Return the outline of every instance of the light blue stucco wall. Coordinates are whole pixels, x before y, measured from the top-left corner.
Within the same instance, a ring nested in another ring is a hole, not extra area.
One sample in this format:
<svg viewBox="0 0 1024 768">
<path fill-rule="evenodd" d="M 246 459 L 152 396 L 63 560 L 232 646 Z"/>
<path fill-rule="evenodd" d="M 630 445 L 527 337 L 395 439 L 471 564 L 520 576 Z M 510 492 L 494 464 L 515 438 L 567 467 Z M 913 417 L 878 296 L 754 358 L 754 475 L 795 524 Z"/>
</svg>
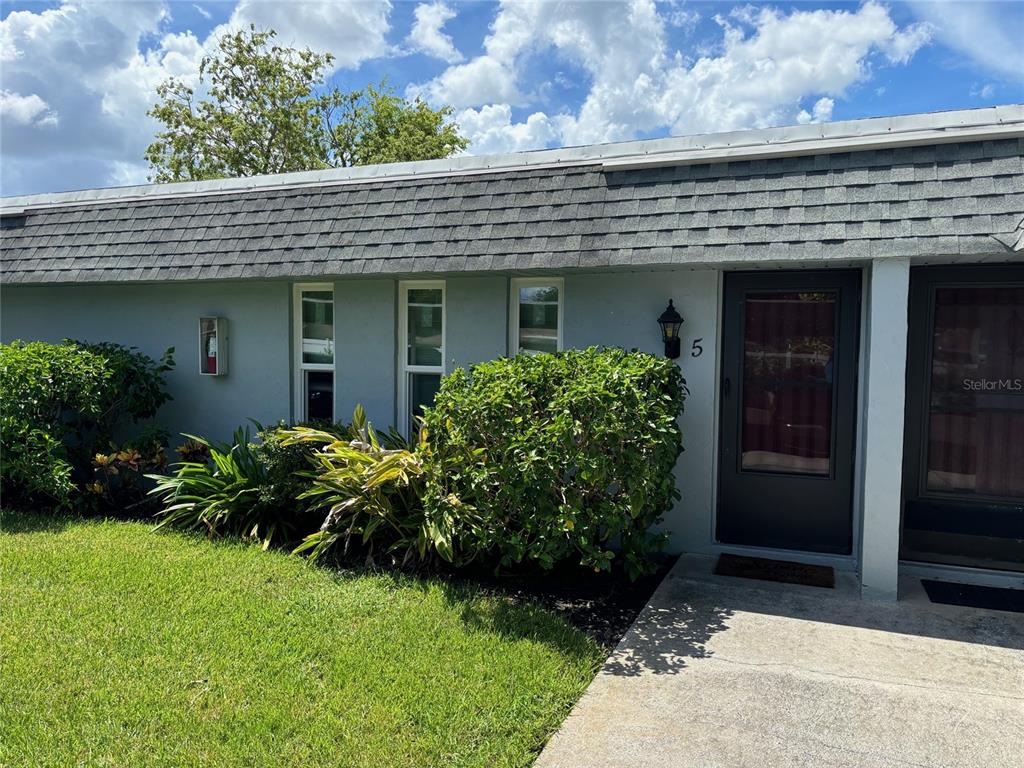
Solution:
<svg viewBox="0 0 1024 768">
<path fill-rule="evenodd" d="M 509 279 L 500 277 L 453 278 L 446 281 L 446 318 L 448 325 L 446 332 L 446 372 L 506 355 L 508 342 L 508 311 Z"/>
<path fill-rule="evenodd" d="M 397 290 L 395 281 L 388 279 L 339 281 L 335 283 L 335 418 L 348 422 L 356 404 L 362 404 L 371 422 L 381 430 L 395 423 L 396 351 L 396 312 Z"/>
<path fill-rule="evenodd" d="M 292 283 L 265 281 L 152 285 L 35 287 L 5 286 L 0 293 L 0 334 L 5 342 L 17 338 L 57 341 L 65 337 L 121 342 L 157 357 L 167 346 L 175 346 L 178 365 L 167 381 L 175 400 L 163 408 L 158 421 L 174 432 L 191 432 L 222 439 L 250 417 L 265 423 L 291 418 L 293 398 Z M 663 351 L 656 319 L 671 297 L 684 317 L 682 369 L 692 393 L 681 421 L 686 449 L 676 470 L 683 498 L 666 520 L 672 550 L 711 551 L 714 490 L 719 272 L 711 270 L 564 275 L 563 346 L 617 345 L 661 355 Z M 381 429 L 395 423 L 396 402 L 398 281 L 391 279 L 335 280 L 336 416 L 347 421 L 355 404 L 362 403 L 373 423 Z M 507 354 L 509 309 L 509 279 L 506 275 L 446 279 L 446 371 Z M 198 317 L 206 315 L 225 316 L 229 321 L 229 374 L 225 377 L 203 377 L 198 374 Z M 692 342 L 702 338 L 702 355 L 691 357 Z"/>
<path fill-rule="evenodd" d="M 291 395 L 289 340 L 289 284 L 281 282 L 220 283 L 34 287 L 30 286 L 4 286 L 0 291 L 0 337 L 6 342 L 16 339 L 58 342 L 66 337 L 86 341 L 112 341 L 133 346 L 157 359 L 167 347 L 175 347 L 176 368 L 167 376 L 168 387 L 175 399 L 162 408 L 156 421 L 175 433 L 182 431 L 224 440 L 250 417 L 266 424 L 290 417 Z M 220 316 L 228 319 L 228 375 L 221 377 L 199 375 L 198 317 Z"/>
</svg>

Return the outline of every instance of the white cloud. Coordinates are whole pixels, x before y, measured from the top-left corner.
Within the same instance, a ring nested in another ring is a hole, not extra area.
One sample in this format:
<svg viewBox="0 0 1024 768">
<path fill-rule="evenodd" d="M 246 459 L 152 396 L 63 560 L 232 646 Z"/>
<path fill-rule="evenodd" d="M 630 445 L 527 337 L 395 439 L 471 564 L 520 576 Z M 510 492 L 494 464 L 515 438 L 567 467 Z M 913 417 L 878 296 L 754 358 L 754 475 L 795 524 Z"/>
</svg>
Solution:
<svg viewBox="0 0 1024 768">
<path fill-rule="evenodd" d="M 432 102 L 452 105 L 456 107 L 482 104 L 488 102 L 502 102 L 520 105 L 526 101 L 517 88 L 515 70 L 490 56 L 481 56 L 464 63 L 450 67 L 439 77 L 425 85 L 412 85 L 407 88 L 407 96 L 421 96 Z"/>
<path fill-rule="evenodd" d="M 183 81 L 194 87 L 197 83 L 198 67 L 207 50 L 191 32 L 165 34 L 157 47 L 144 53 L 137 51 L 127 59 L 124 65 L 109 72 L 104 80 L 100 102 L 103 113 L 113 119 L 134 127 L 141 132 L 152 126 L 144 135 L 147 143 L 156 127 L 144 116 L 155 100 L 157 86 L 169 76 Z"/>
<path fill-rule="evenodd" d="M 685 33 L 690 34 L 694 30 L 703 17 L 699 12 L 692 10 L 687 10 L 685 0 L 669 0 L 667 5 L 665 14 L 667 22 L 671 27 L 684 30 Z"/>
<path fill-rule="evenodd" d="M 773 8 L 751 10 L 749 19 L 738 25 L 719 17 L 725 37 L 720 55 L 701 58 L 690 67 L 676 67 L 667 73 L 661 111 L 675 133 L 763 127 L 791 122 L 799 115 L 799 102 L 809 94 L 822 93 L 832 98 L 843 97 L 849 88 L 870 76 L 873 54 L 879 52 L 891 63 L 910 58 L 914 44 L 921 45 L 926 37 L 916 27 L 898 28 L 884 7 L 869 1 L 855 11 L 796 10 L 786 15 Z"/>
<path fill-rule="evenodd" d="M 1020 89 L 1024 67 L 1024 46 L 1021 41 L 1024 36 L 1024 4 L 1016 2 L 945 2 L 912 0 L 911 7 L 918 16 L 933 27 L 935 36 L 951 47 L 967 55 L 976 66 L 1007 78 Z"/>
<path fill-rule="evenodd" d="M 819 123 L 831 121 L 834 105 L 834 100 L 827 97 L 822 97 L 814 103 L 811 113 L 805 109 L 800 111 L 797 115 L 796 119 L 799 124 Z"/>
<path fill-rule="evenodd" d="M 13 11 L 0 22 L 0 49 L 5 53 L 0 79 L 3 90 L 18 94 L 32 94 L 45 104 L 56 120 L 43 131 L 34 123 L 17 124 L 4 119 L 2 183 L 5 194 L 43 189 L 64 189 L 108 183 L 113 162 L 127 158 L 139 161 L 153 131 L 144 113 L 148 104 L 144 99 L 137 113 L 126 108 L 140 88 L 133 77 L 124 78 L 124 72 L 140 65 L 139 40 L 158 35 L 167 10 L 161 2 L 89 3 L 71 2 L 39 12 Z M 159 46 L 146 55 L 151 62 L 162 56 Z"/>
<path fill-rule="evenodd" d="M 18 93 L 6 90 L 0 90 L 0 118 L 5 122 L 23 126 L 33 125 L 44 126 L 56 126 L 58 122 L 58 115 L 51 110 L 46 102 L 36 94 L 23 95 Z"/>
<path fill-rule="evenodd" d="M 525 122 L 513 123 L 511 107 L 507 104 L 490 104 L 478 109 L 468 108 L 456 114 L 455 119 L 463 133 L 471 138 L 472 143 L 470 149 L 475 154 L 510 152 L 542 148 L 546 147 L 558 137 L 557 129 L 544 113 L 538 112 L 529 116 Z"/>
<path fill-rule="evenodd" d="M 679 4 L 667 6 L 661 14 L 653 0 L 631 0 L 625 3 L 548 3 L 507 1 L 500 6 L 480 56 L 449 68 L 435 79 L 410 89 L 437 103 L 451 103 L 480 115 L 491 114 L 491 120 L 466 122 L 474 153 L 483 147 L 512 148 L 520 135 L 512 122 L 495 127 L 499 113 L 486 113 L 488 106 L 525 105 L 531 94 L 523 82 L 531 57 L 547 53 L 582 70 L 589 81 L 589 91 L 578 110 L 550 115 L 534 113 L 535 124 L 555 125 L 558 135 L 546 140 L 566 145 L 619 140 L 666 128 L 676 134 L 775 125 L 799 120 L 820 121 L 831 119 L 833 104 L 853 86 L 869 78 L 874 66 L 905 64 L 929 39 L 931 28 L 924 22 L 898 27 L 885 7 L 872 0 L 853 10 L 793 10 L 787 13 L 771 7 L 740 6 L 725 17 L 715 17 L 723 33 L 719 44 L 700 48 L 696 60 L 669 49 L 665 24 L 688 23 Z M 809 111 L 801 105 L 812 95 L 818 99 Z M 507 136 L 510 143 L 501 147 L 501 136 Z"/>
<path fill-rule="evenodd" d="M 110 176 L 110 183 L 114 186 L 125 186 L 145 184 L 147 182 L 149 170 L 147 164 L 142 162 L 130 162 L 117 160 L 112 163 L 112 170 Z"/>
<path fill-rule="evenodd" d="M 995 85 L 991 83 L 986 83 L 980 86 L 976 84 L 971 88 L 970 93 L 972 97 L 980 98 L 986 100 L 990 100 L 995 96 L 997 89 Z"/>
<path fill-rule="evenodd" d="M 922 47 L 930 42 L 934 35 L 934 26 L 926 22 L 911 24 L 902 30 L 894 30 L 890 38 L 880 46 L 891 63 L 907 64 L 916 52 Z"/>
<path fill-rule="evenodd" d="M 430 4 L 421 3 L 414 9 L 415 20 L 407 40 L 414 51 L 418 51 L 450 63 L 457 63 L 465 58 L 456 48 L 451 37 L 442 31 L 445 24 L 457 15 L 442 0 Z"/>
<path fill-rule="evenodd" d="M 123 2 L 90 2 L 66 0 L 60 6 L 39 11 L 11 11 L 0 23 L 0 88 L 3 92 L 3 160 L 0 179 L 4 194 L 140 182 L 144 177 L 143 153 L 158 127 L 146 113 L 156 99 L 156 86 L 171 75 L 194 85 L 201 56 L 213 49 L 221 32 L 254 24 L 276 28 L 281 43 L 334 53 L 336 68 L 357 66 L 364 60 L 391 52 L 386 40 L 390 1 L 368 0 L 342 4 L 324 0 L 291 4 L 241 0 L 227 23 L 216 28 L 202 41 L 190 32 L 167 32 L 169 13 L 163 0 L 127 0 Z"/>
<path fill-rule="evenodd" d="M 299 48 L 307 47 L 318 52 L 329 52 L 335 55 L 335 68 L 355 68 L 364 61 L 386 55 L 391 52 L 386 36 L 390 28 L 389 17 L 391 6 L 390 0 L 351 0 L 344 2 L 325 0 L 294 2 L 267 2 L 259 0 L 240 0 L 226 26 L 230 28 L 243 28 L 253 23 L 259 28 L 273 28 L 278 34 L 278 41 L 282 44 Z M 212 39 L 223 30 L 219 27 L 210 34 Z"/>
<path fill-rule="evenodd" d="M 204 18 L 208 20 L 212 19 L 212 14 L 208 10 L 202 6 L 198 4 L 193 4 L 193 8 Z"/>
</svg>

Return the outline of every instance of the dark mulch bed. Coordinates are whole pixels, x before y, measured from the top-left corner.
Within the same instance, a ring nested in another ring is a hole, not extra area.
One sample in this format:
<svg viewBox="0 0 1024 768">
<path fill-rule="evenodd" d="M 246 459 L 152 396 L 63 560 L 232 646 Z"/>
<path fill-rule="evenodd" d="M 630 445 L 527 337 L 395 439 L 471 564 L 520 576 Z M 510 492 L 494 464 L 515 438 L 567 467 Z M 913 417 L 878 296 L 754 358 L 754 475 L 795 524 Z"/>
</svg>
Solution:
<svg viewBox="0 0 1024 768">
<path fill-rule="evenodd" d="M 621 570 L 597 573 L 574 566 L 560 566 L 549 572 L 530 571 L 493 573 L 489 572 L 471 574 L 474 582 L 515 601 L 530 601 L 558 614 L 571 624 L 591 637 L 609 652 L 615 647 L 629 628 L 675 561 L 675 556 L 658 557 L 656 572 L 631 582 Z M 469 574 L 462 572 L 459 577 L 466 578 Z"/>
<path fill-rule="evenodd" d="M 444 568 L 417 566 L 403 568 L 394 563 L 375 561 L 371 567 L 359 554 L 323 563 L 341 568 L 394 570 L 450 579 L 454 582 L 469 581 L 516 602 L 533 602 L 561 616 L 569 623 L 592 638 L 609 652 L 616 646 L 674 563 L 675 556 L 655 555 L 656 572 L 631 582 L 621 569 L 597 573 L 572 564 L 563 564 L 546 573 L 538 569 L 504 570 L 497 573 L 487 567 L 469 568 L 453 572 Z M 116 513 L 107 512 L 104 516 L 125 521 L 155 524 L 160 520 L 146 514 L 149 510 L 141 508 L 133 511 Z M 289 552 L 292 546 L 283 546 Z"/>
</svg>

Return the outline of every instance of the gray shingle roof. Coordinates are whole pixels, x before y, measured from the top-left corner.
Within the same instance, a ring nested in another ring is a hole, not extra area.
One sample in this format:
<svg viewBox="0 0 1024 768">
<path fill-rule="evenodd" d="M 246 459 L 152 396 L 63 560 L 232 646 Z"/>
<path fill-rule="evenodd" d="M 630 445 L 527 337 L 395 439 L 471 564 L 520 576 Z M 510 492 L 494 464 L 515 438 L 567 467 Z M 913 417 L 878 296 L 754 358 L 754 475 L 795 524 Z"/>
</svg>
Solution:
<svg viewBox="0 0 1024 768">
<path fill-rule="evenodd" d="M 126 201 L 110 200 L 30 211 L 23 226 L 5 226 L 0 235 L 0 267 L 4 283 L 52 283 L 283 277 L 303 278 L 365 274 L 590 268 L 819 259 L 851 260 L 889 256 L 989 255 L 1019 258 L 1024 210 L 1024 138 L 992 140 L 616 171 L 592 164 L 285 189 L 260 189 L 213 195 Z"/>
</svg>

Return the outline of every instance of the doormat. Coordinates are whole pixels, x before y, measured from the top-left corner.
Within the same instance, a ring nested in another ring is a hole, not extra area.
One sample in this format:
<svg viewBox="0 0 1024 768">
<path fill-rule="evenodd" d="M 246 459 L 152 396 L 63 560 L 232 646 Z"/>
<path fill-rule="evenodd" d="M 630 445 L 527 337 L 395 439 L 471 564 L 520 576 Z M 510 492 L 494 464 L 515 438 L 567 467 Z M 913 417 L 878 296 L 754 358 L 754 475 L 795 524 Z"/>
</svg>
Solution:
<svg viewBox="0 0 1024 768">
<path fill-rule="evenodd" d="M 922 584 L 931 602 L 968 607 L 1024 613 L 1024 590 L 965 584 L 922 579 Z"/>
<path fill-rule="evenodd" d="M 771 581 L 832 589 L 835 585 L 835 575 L 832 567 L 756 557 L 727 554 L 721 554 L 714 569 L 715 575 L 720 575 Z"/>
</svg>

